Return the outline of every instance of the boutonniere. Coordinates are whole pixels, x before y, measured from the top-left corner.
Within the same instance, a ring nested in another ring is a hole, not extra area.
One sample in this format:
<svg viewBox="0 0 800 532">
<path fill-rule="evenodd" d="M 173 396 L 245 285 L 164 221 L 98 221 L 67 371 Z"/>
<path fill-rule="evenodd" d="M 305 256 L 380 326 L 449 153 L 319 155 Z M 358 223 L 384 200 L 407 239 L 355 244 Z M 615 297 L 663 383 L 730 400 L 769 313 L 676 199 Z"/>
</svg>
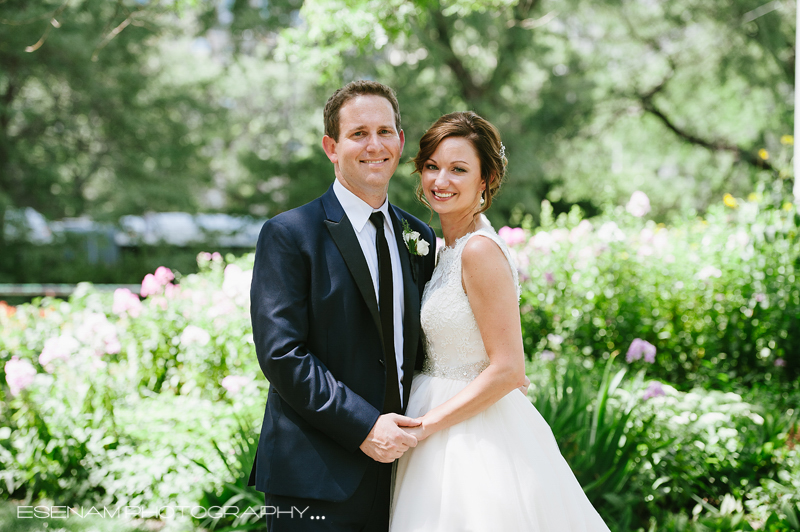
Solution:
<svg viewBox="0 0 800 532">
<path fill-rule="evenodd" d="M 412 231 L 407 220 L 403 219 L 403 239 L 411 255 L 422 256 L 426 256 L 429 251 L 429 243 L 421 238 L 420 232 Z"/>
</svg>

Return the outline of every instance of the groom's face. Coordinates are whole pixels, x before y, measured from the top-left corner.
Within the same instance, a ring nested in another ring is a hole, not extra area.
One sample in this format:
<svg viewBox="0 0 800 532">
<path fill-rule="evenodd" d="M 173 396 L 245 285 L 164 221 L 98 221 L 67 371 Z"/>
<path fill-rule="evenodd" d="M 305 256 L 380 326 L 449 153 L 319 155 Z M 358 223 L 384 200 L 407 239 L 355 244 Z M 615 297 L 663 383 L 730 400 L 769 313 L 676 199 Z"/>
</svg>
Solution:
<svg viewBox="0 0 800 532">
<path fill-rule="evenodd" d="M 383 97 L 374 95 L 361 95 L 350 100 L 342 106 L 339 112 L 339 139 L 333 139 L 327 136 L 323 137 L 323 147 L 334 166 L 337 177 L 346 188 L 374 207 L 378 207 L 385 199 L 389 181 L 398 165 L 404 144 L 404 136 L 402 130 L 398 131 L 395 122 L 394 113 L 391 103 Z"/>
</svg>

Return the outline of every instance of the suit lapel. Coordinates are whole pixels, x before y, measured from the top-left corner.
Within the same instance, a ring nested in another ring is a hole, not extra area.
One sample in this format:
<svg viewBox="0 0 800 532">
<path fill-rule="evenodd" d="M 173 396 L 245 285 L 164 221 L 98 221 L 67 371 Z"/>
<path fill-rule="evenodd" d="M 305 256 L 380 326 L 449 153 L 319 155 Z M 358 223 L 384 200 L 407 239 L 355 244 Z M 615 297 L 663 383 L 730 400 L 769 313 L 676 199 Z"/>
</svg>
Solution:
<svg viewBox="0 0 800 532">
<path fill-rule="evenodd" d="M 403 276 L 405 309 L 403 322 L 404 340 L 403 367 L 404 371 L 403 382 L 404 397 L 403 404 L 407 406 L 410 391 L 419 340 L 420 326 L 419 327 L 420 301 L 419 289 L 415 281 L 416 277 L 412 271 L 416 266 L 403 239 L 402 226 L 402 217 L 395 207 L 390 205 L 390 211 L 399 253 Z"/>
<path fill-rule="evenodd" d="M 321 198 L 328 218 L 324 221 L 352 276 L 366 304 L 375 323 L 382 340 L 382 330 L 378 305 L 370 272 L 358 239 L 352 226 L 331 187 Z"/>
</svg>

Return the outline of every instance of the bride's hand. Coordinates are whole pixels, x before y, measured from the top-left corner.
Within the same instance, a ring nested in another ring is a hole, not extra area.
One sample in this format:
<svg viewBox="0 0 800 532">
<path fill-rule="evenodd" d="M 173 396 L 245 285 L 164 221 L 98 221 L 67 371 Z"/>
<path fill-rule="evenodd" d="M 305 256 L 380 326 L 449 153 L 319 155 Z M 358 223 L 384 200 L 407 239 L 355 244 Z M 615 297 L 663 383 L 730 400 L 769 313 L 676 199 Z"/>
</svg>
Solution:
<svg viewBox="0 0 800 532">
<path fill-rule="evenodd" d="M 526 374 L 524 384 L 520 387 L 518 388 L 523 394 L 527 396 L 529 387 L 531 383 L 531 382 L 527 375 Z"/>
<path fill-rule="evenodd" d="M 431 433 L 430 429 L 426 428 L 425 421 L 424 417 L 420 418 L 417 418 L 416 421 L 420 421 L 421 425 L 414 427 L 403 427 L 403 430 L 417 438 L 418 442 L 420 442 L 427 438 Z"/>
</svg>

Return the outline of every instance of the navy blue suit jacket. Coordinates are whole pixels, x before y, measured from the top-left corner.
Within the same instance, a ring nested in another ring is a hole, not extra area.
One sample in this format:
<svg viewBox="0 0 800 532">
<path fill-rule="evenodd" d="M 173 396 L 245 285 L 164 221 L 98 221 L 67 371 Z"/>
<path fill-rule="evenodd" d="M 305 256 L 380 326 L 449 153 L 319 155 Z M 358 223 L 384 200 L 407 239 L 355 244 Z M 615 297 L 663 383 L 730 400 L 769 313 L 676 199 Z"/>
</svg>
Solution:
<svg viewBox="0 0 800 532">
<path fill-rule="evenodd" d="M 250 481 L 259 491 L 279 495 L 343 502 L 355 492 L 371 459 L 358 449 L 381 414 L 384 402 L 386 374 L 378 305 L 369 270 L 356 235 L 331 187 L 323 196 L 303 206 L 278 215 L 264 224 L 258 241 L 251 290 L 251 315 L 255 348 L 262 371 L 270 384 L 262 429 Z M 403 271 L 405 307 L 403 369 L 404 406 L 408 401 L 414 368 L 420 368 L 423 356 L 419 314 L 422 291 L 434 268 L 435 233 L 429 226 L 394 206 L 389 207 Z M 427 256 L 411 256 L 401 236 L 403 219 L 432 246 Z"/>
</svg>

